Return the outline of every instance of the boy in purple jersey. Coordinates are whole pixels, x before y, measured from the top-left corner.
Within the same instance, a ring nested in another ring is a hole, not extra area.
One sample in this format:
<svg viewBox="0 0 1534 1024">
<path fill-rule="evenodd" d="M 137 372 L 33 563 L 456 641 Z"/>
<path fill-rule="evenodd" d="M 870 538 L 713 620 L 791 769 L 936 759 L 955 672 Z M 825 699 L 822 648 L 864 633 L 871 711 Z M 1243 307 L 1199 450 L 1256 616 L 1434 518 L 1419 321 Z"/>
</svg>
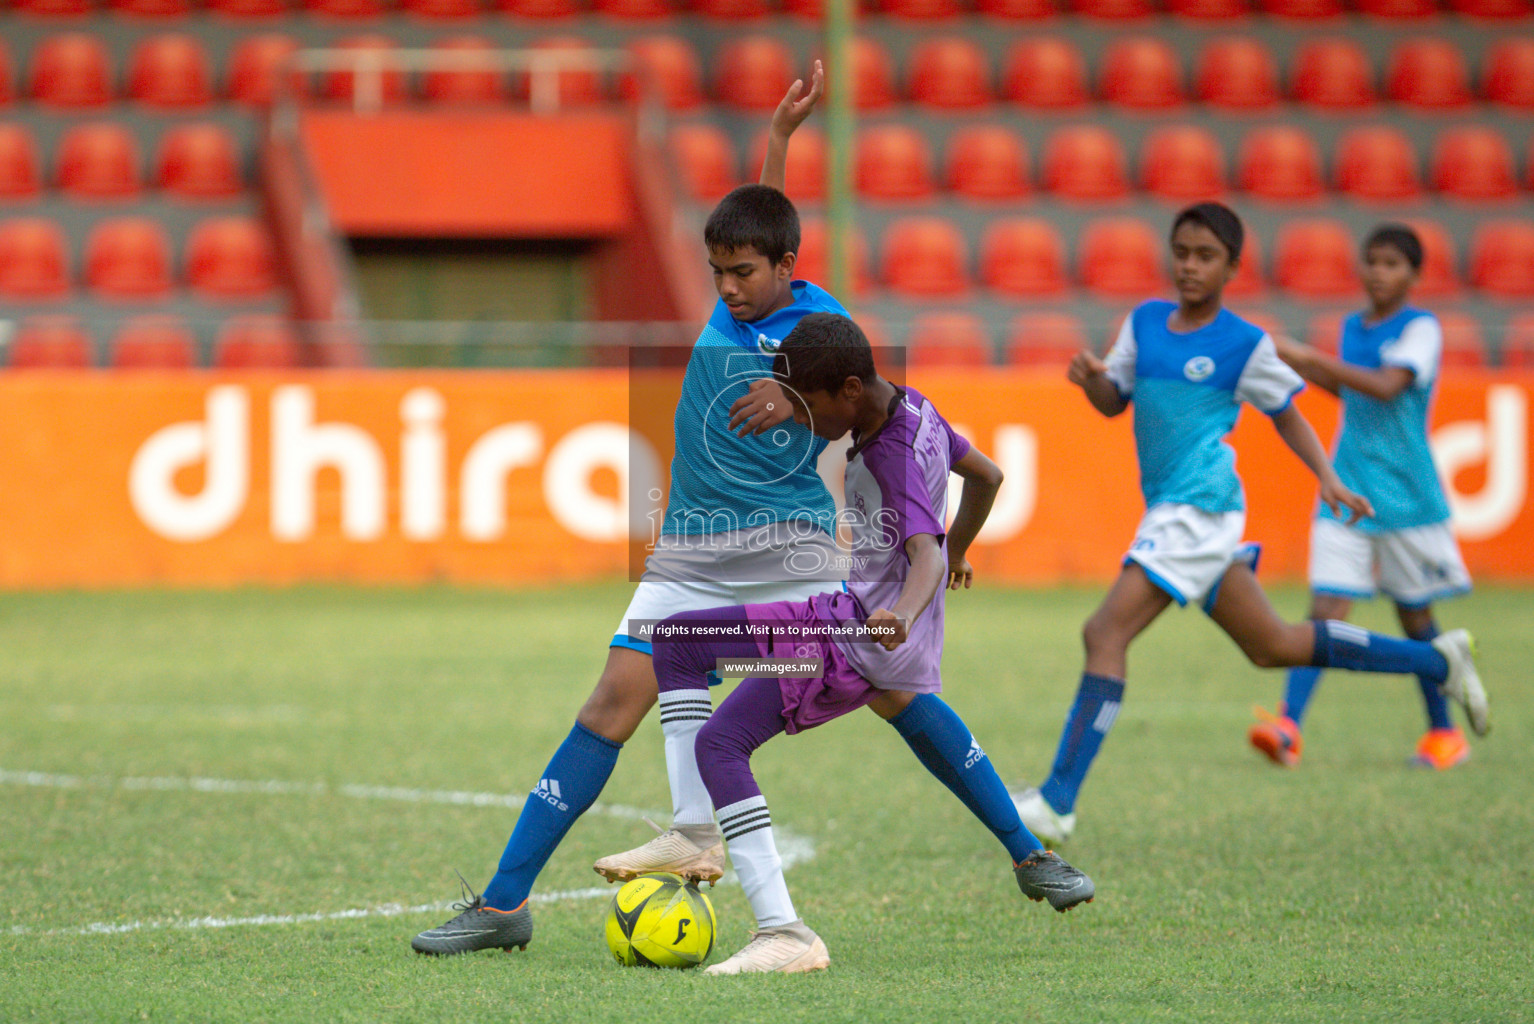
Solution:
<svg viewBox="0 0 1534 1024">
<path fill-rule="evenodd" d="M 808 599 L 683 612 L 661 621 L 652 634 L 662 720 L 667 743 L 691 741 L 734 865 L 759 925 L 747 946 L 706 974 L 814 971 L 830 965 L 825 945 L 796 914 L 784 880 L 766 802 L 748 766 L 752 751 L 780 732 L 798 733 L 867 705 L 891 723 L 923 762 L 1006 845 L 1021 892 L 1063 911 L 1094 897 L 1093 881 L 1050 852 L 1023 826 L 1003 783 L 971 733 L 939 697 L 944 587 L 971 586 L 973 573 L 964 555 L 986 518 L 1002 478 L 997 465 L 956 434 L 928 400 L 877 375 L 868 341 L 854 322 L 834 313 L 807 314 L 784 340 L 774 364 L 798 421 L 830 441 L 853 432 L 846 473 L 846 506 L 842 519 L 852 536 L 847 587 Z M 705 676 L 726 659 L 786 659 L 775 676 L 747 676 L 713 713 Z M 949 472 L 957 472 L 966 482 L 951 532 L 944 529 Z"/>
</svg>

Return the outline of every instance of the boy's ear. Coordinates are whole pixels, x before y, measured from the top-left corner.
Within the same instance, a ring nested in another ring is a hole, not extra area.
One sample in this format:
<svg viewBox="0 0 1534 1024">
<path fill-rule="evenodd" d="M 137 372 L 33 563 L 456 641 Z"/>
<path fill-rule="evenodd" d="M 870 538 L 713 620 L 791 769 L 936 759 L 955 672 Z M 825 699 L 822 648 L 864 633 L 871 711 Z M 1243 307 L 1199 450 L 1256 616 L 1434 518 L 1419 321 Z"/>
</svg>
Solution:
<svg viewBox="0 0 1534 1024">
<path fill-rule="evenodd" d="M 857 401 L 860 397 L 863 390 L 863 381 L 858 377 L 849 375 L 844 381 L 840 391 L 843 397 L 851 401 Z"/>
<path fill-rule="evenodd" d="M 779 261 L 775 268 L 780 277 L 786 279 L 791 279 L 797 262 L 797 254 L 794 252 L 789 252 L 784 254 L 783 258 Z"/>
</svg>

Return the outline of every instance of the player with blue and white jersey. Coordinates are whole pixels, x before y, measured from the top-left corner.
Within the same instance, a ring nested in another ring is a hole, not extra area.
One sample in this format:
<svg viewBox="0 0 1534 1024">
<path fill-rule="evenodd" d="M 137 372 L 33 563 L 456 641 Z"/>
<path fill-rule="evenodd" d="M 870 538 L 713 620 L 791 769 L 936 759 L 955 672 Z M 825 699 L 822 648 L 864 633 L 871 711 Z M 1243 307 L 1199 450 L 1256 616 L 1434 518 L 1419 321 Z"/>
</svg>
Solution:
<svg viewBox="0 0 1534 1024">
<path fill-rule="evenodd" d="M 1311 619 L 1346 620 L 1353 601 L 1373 598 L 1377 589 L 1391 598 L 1406 636 L 1428 641 L 1439 635 L 1432 611 L 1433 602 L 1468 592 L 1472 585 L 1450 525 L 1450 510 L 1434 465 L 1428 439 L 1428 418 L 1442 358 L 1443 331 L 1435 315 L 1408 304 L 1424 256 L 1420 240 L 1408 226 L 1387 223 L 1373 231 L 1364 242 L 1362 278 L 1371 306 L 1343 321 L 1339 359 L 1308 346 L 1285 340 L 1279 354 L 1308 380 L 1341 399 L 1343 410 L 1332 461 L 1341 480 L 1372 502 L 1376 515 L 1350 527 L 1321 505 L 1313 522 L 1310 547 Z M 1282 705 L 1249 731 L 1250 742 L 1274 762 L 1287 767 L 1298 763 L 1302 750 L 1301 723 L 1321 671 L 1314 667 L 1290 669 Z M 1431 679 L 1418 677 L 1430 727 L 1418 744 L 1412 763 L 1443 770 L 1463 762 L 1471 753 L 1465 734 L 1452 723 L 1446 701 Z"/>
<path fill-rule="evenodd" d="M 1286 623 L 1274 612 L 1256 579 L 1257 547 L 1243 543 L 1244 499 L 1232 450 L 1224 441 L 1245 402 L 1266 413 L 1284 442 L 1319 480 L 1321 502 L 1341 521 L 1373 515 L 1372 506 L 1339 478 L 1312 428 L 1291 402 L 1303 380 L 1281 360 L 1272 337 L 1221 307 L 1222 292 L 1238 268 L 1245 231 L 1235 213 L 1218 203 L 1200 203 L 1177 214 L 1170 238 L 1179 302 L 1148 301 L 1131 313 L 1106 361 L 1085 350 L 1075 357 L 1067 374 L 1100 413 L 1112 417 L 1134 405 L 1134 429 L 1146 511 L 1111 591 L 1083 628 L 1087 662 L 1047 781 L 1016 796 L 1024 825 L 1042 839 L 1063 843 L 1074 829 L 1078 790 L 1122 704 L 1129 644 L 1171 604 L 1198 603 L 1258 667 L 1311 666 L 1423 675 L 1467 707 L 1473 722 L 1485 719 L 1485 698 L 1473 665 L 1471 637 L 1459 630 L 1427 642 L 1389 638 L 1337 621 Z"/>
</svg>

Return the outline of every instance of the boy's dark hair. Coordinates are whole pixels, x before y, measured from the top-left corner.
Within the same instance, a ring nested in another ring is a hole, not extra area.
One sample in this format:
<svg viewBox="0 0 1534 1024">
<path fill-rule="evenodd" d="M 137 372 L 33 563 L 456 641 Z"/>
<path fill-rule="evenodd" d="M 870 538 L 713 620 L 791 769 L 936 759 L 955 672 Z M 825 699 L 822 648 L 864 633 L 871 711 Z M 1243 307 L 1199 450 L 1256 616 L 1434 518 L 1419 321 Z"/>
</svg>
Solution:
<svg viewBox="0 0 1534 1024">
<path fill-rule="evenodd" d="M 773 363 L 773 375 L 798 392 L 819 391 L 837 393 L 849 377 L 856 377 L 865 382 L 872 380 L 876 374 L 870 343 L 861 328 L 848 317 L 832 313 L 814 313 L 804 316 L 783 340 Z"/>
<path fill-rule="evenodd" d="M 1421 271 L 1424 255 L 1420 238 L 1413 228 L 1401 223 L 1385 223 L 1373 229 L 1364 241 L 1360 254 L 1366 258 L 1369 251 L 1378 246 L 1389 246 L 1398 250 L 1415 271 Z"/>
<path fill-rule="evenodd" d="M 800 225 L 796 209 L 786 195 L 772 186 L 749 184 L 738 187 L 726 195 L 711 212 L 704 229 L 704 241 L 709 250 L 737 250 L 752 247 L 776 266 L 788 252 L 797 253 L 800 245 Z"/>
<path fill-rule="evenodd" d="M 1188 207 L 1179 212 L 1173 222 L 1168 238 L 1175 236 L 1178 229 L 1185 223 L 1191 223 L 1208 228 L 1227 249 L 1232 263 L 1239 262 L 1244 240 L 1244 228 L 1238 216 L 1227 206 L 1214 202 L 1203 202 Z"/>
</svg>

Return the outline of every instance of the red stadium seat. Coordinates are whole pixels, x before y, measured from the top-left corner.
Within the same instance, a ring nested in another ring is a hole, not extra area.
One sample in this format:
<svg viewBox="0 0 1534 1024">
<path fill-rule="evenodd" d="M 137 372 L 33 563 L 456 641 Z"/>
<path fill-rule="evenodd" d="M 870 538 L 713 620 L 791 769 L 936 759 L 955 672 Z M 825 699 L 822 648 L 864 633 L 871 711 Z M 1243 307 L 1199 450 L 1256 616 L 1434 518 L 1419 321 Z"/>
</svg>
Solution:
<svg viewBox="0 0 1534 1024">
<path fill-rule="evenodd" d="M 218 199 L 237 195 L 243 188 L 239 154 L 234 139 L 220 124 L 186 124 L 169 130 L 162 136 L 156 161 L 155 184 L 175 197 L 186 199 Z"/>
<path fill-rule="evenodd" d="M 1086 287 L 1101 297 L 1114 300 L 1140 299 L 1164 291 L 1167 285 L 1162 256 L 1163 240 L 1146 222 L 1132 218 L 1110 218 L 1090 222 L 1082 236 L 1078 261 L 1080 278 Z"/>
<path fill-rule="evenodd" d="M 1502 40 L 1493 44 L 1486 54 L 1483 93 L 1488 101 L 1523 110 L 1534 110 L 1534 36 Z"/>
<path fill-rule="evenodd" d="M 214 347 L 214 366 L 226 369 L 284 369 L 296 367 L 302 364 L 301 351 L 297 336 L 291 324 L 284 318 L 273 315 L 246 315 L 231 317 L 220 329 Z"/>
<path fill-rule="evenodd" d="M 1278 68 L 1271 51 L 1257 39 L 1246 37 L 1228 37 L 1210 42 L 1200 53 L 1195 74 L 1195 95 L 1198 100 L 1219 108 L 1240 111 L 1264 110 L 1273 107 L 1280 99 Z"/>
<path fill-rule="evenodd" d="M 985 51 L 965 37 L 952 36 L 930 39 L 919 44 L 910 58 L 909 98 L 922 105 L 942 109 L 969 109 L 986 106 L 992 99 L 989 69 Z"/>
<path fill-rule="evenodd" d="M 9 105 L 15 98 L 15 92 L 13 86 L 13 69 L 9 51 L 4 40 L 0 38 L 0 106 Z"/>
<path fill-rule="evenodd" d="M 165 34 L 147 38 L 136 46 L 130 59 L 127 90 L 129 97 L 148 106 L 169 110 L 196 107 L 209 103 L 213 99 L 212 77 L 206 53 L 197 37 L 183 34 Z"/>
<path fill-rule="evenodd" d="M 152 315 L 132 318 L 117 332 L 110 345 L 110 366 L 121 369 L 186 369 L 196 366 L 196 340 L 186 324 L 177 317 Z"/>
<path fill-rule="evenodd" d="M 1080 108 L 1090 100 L 1085 59 L 1080 49 L 1067 39 L 1044 36 L 1030 36 L 1013 43 L 1007 53 L 1002 85 L 1003 95 L 1007 100 L 1029 107 L 1057 110 Z"/>
<path fill-rule="evenodd" d="M 387 11 L 383 0 L 303 0 L 303 5 L 307 11 L 316 16 L 328 18 L 365 19 L 380 18 Z"/>
<path fill-rule="evenodd" d="M 788 155 L 785 178 L 786 193 L 796 201 L 817 201 L 824 198 L 826 192 L 828 157 L 825 137 L 822 131 L 812 126 L 805 126 L 795 131 Z M 751 181 L 758 177 L 766 155 L 769 134 L 763 130 L 754 141 L 749 169 Z"/>
<path fill-rule="evenodd" d="M 1153 37 L 1131 37 L 1118 40 L 1109 46 L 1103 58 L 1104 66 L 1100 81 L 1100 94 L 1110 103 L 1138 110 L 1166 110 L 1180 105 L 1184 98 L 1182 69 L 1175 51 L 1163 40 Z"/>
<path fill-rule="evenodd" d="M 39 17 L 70 17 L 94 13 L 94 5 L 91 0 L 15 0 L 14 6 L 18 13 Z"/>
<path fill-rule="evenodd" d="M 1414 106 L 1437 110 L 1456 109 L 1467 106 L 1472 100 L 1468 70 L 1458 46 L 1446 40 L 1425 38 L 1403 42 L 1392 51 L 1386 72 L 1387 94 L 1393 100 Z"/>
<path fill-rule="evenodd" d="M 64 296 L 69 288 L 67 245 L 63 231 L 55 221 L 38 218 L 12 218 L 0 220 L 0 297 L 16 300 L 30 301 L 54 299 Z"/>
<path fill-rule="evenodd" d="M 495 0 L 491 5 L 503 13 L 512 16 L 531 19 L 562 20 L 580 16 L 583 12 L 583 6 L 580 0 Z"/>
<path fill-rule="evenodd" d="M 924 20 L 950 18 L 967 12 L 965 4 L 961 4 L 958 0 L 876 0 L 876 8 L 883 13 L 899 19 Z"/>
<path fill-rule="evenodd" d="M 1526 18 L 1534 13 L 1534 7 L 1529 0 L 1449 0 L 1448 6 L 1456 13 L 1475 18 L 1506 20 Z"/>
<path fill-rule="evenodd" d="M 854 160 L 854 180 L 858 193 L 865 198 L 880 200 L 908 200 L 929 197 L 933 191 L 932 156 L 924 135 L 916 129 L 905 125 L 893 123 L 862 129 L 857 136 Z"/>
<path fill-rule="evenodd" d="M 186 277 L 189 285 L 205 297 L 216 299 L 241 299 L 259 297 L 270 293 L 278 287 L 276 260 L 273 244 L 267 230 L 255 219 L 244 217 L 219 217 L 200 221 L 190 232 L 186 246 Z"/>
<path fill-rule="evenodd" d="M 992 364 L 991 340 L 985 324 L 977 315 L 963 312 L 934 312 L 920 315 L 913 321 L 907 344 L 909 366 L 951 366 L 982 367 Z"/>
<path fill-rule="evenodd" d="M 207 0 L 207 5 L 210 10 L 226 17 L 241 19 L 253 19 L 285 16 L 288 12 L 288 0 Z"/>
<path fill-rule="evenodd" d="M 111 122 L 81 124 L 69 130 L 62 138 L 58 149 L 56 180 L 60 188 L 71 197 L 86 200 L 127 198 L 139 194 L 142 186 L 139 149 L 134 135 L 123 125 Z"/>
<path fill-rule="evenodd" d="M 117 300 L 163 299 L 170 294 L 172 279 L 170 242 L 160 221 L 143 217 L 124 217 L 101 221 L 88 234 L 84 250 L 84 279 L 87 286 L 100 297 Z"/>
<path fill-rule="evenodd" d="M 1431 180 L 1434 188 L 1454 198 L 1479 201 L 1510 199 L 1518 194 L 1513 152 L 1501 133 L 1490 127 L 1464 127 L 1445 131 L 1435 141 L 1431 158 Z"/>
<path fill-rule="evenodd" d="M 605 97 L 601 76 L 596 70 L 572 68 L 557 71 L 558 103 L 561 107 L 590 105 L 602 102 Z M 595 50 L 588 41 L 576 36 L 554 36 L 536 40 L 530 48 L 537 51 L 571 54 L 590 54 Z M 536 77 L 522 72 L 512 75 L 514 95 L 537 101 L 539 95 Z"/>
<path fill-rule="evenodd" d="M 771 13 L 771 7 L 766 0 L 692 0 L 692 12 L 708 18 L 736 21 L 762 18 Z"/>
<path fill-rule="evenodd" d="M 67 316 L 35 316 L 24 321 L 10 345 L 9 366 L 14 369 L 77 369 L 90 367 L 93 362 L 92 343 L 89 335 L 75 318 Z"/>
<path fill-rule="evenodd" d="M 1526 300 L 1534 297 L 1534 220 L 1501 220 L 1482 224 L 1474 234 L 1471 246 L 1469 279 L 1472 285 L 1498 298 Z"/>
<path fill-rule="evenodd" d="M 962 233 L 950 221 L 935 217 L 912 217 L 895 220 L 885 233 L 881 276 L 887 286 L 899 294 L 920 298 L 943 298 L 963 295 L 968 285 L 966 245 Z"/>
<path fill-rule="evenodd" d="M 958 130 L 949 139 L 945 181 L 947 187 L 965 198 L 984 200 L 1009 200 L 1024 197 L 1030 193 L 1030 161 L 1023 140 L 1017 133 L 998 125 L 977 125 Z"/>
<path fill-rule="evenodd" d="M 366 105 L 374 99 L 385 104 L 403 103 L 408 98 L 405 72 L 382 62 L 376 71 L 362 64 L 362 72 L 336 69 L 327 71 L 322 75 L 322 94 L 325 99 L 335 102 Z M 376 35 L 361 35 L 346 38 L 333 43 L 331 48 L 357 53 L 374 53 L 385 55 L 397 48 L 392 38 Z"/>
<path fill-rule="evenodd" d="M 895 84 L 894 62 L 887 49 L 874 38 L 859 36 L 852 41 L 851 59 L 854 88 L 854 105 L 860 110 L 876 110 L 890 107 L 899 100 Z"/>
<path fill-rule="evenodd" d="M 1263 257 L 1260 240 L 1255 232 L 1248 231 L 1245 236 L 1242 252 L 1235 276 L 1226 286 L 1224 294 L 1233 299 L 1247 299 L 1259 296 L 1266 290 L 1266 283 L 1263 272 Z"/>
<path fill-rule="evenodd" d="M 1335 185 L 1337 189 L 1357 199 L 1369 201 L 1398 201 L 1417 198 L 1421 191 L 1416 154 L 1411 142 L 1402 130 L 1386 127 L 1363 127 L 1350 130 L 1339 140 L 1336 159 Z"/>
<path fill-rule="evenodd" d="M 1160 197 L 1180 201 L 1191 201 L 1219 197 L 1225 190 L 1225 160 L 1219 142 L 1210 131 L 1196 126 L 1170 126 L 1154 130 L 1144 141 L 1141 157 L 1141 183 L 1145 190 Z"/>
<path fill-rule="evenodd" d="M 830 288 L 828 227 L 823 219 L 807 218 L 802 222 L 800 249 L 793 276 Z M 858 294 L 866 293 L 871 287 L 869 268 L 869 244 L 861 229 L 853 228 L 850 245 L 850 272 L 853 293 Z"/>
<path fill-rule="evenodd" d="M 1335 220 L 1297 220 L 1284 224 L 1279 230 L 1275 244 L 1274 279 L 1278 286 L 1303 298 L 1316 299 L 1340 299 L 1352 297 L 1358 289 L 1353 242 L 1345 225 Z"/>
<path fill-rule="evenodd" d="M 1076 13 L 1089 18 L 1114 21 L 1135 20 L 1147 17 L 1156 11 L 1151 0 L 1070 0 L 1069 6 Z"/>
<path fill-rule="evenodd" d="M 823 21 L 825 14 L 825 0 L 782 0 L 782 7 L 785 14 L 796 17 L 816 21 Z"/>
<path fill-rule="evenodd" d="M 1022 298 L 1042 298 L 1062 295 L 1068 288 L 1065 244 L 1057 229 L 1048 221 L 1032 219 L 1006 219 L 992 223 L 983 236 L 980 253 L 980 278 L 985 286 L 1006 296 Z"/>
<path fill-rule="evenodd" d="M 1487 351 L 1488 351 L 1479 320 L 1467 313 L 1455 310 L 1437 311 L 1437 315 L 1443 335 L 1441 366 L 1446 369 L 1482 369 L 1488 365 Z"/>
<path fill-rule="evenodd" d="M 431 48 L 435 51 L 454 55 L 456 63 L 426 71 L 422 77 L 422 94 L 429 102 L 458 105 L 482 105 L 503 102 L 507 97 L 506 81 L 502 70 L 488 55 L 497 47 L 490 41 L 478 36 L 458 36 L 436 41 Z"/>
<path fill-rule="evenodd" d="M 1503 342 L 1500 348 L 1500 362 L 1502 366 L 1514 369 L 1534 369 L 1534 312 L 1514 316 L 1507 324 Z"/>
<path fill-rule="evenodd" d="M 1032 367 L 1062 367 L 1068 365 L 1078 352 L 1092 349 L 1089 336 L 1080 319 L 1068 313 L 1054 312 L 1032 312 L 1021 314 L 1012 320 L 1008 332 L 1006 346 L 1006 361 L 1009 365 Z"/>
<path fill-rule="evenodd" d="M 1312 138 L 1301 130 L 1289 127 L 1271 127 L 1252 130 L 1242 140 L 1237 160 L 1237 185 L 1241 190 L 1265 199 L 1281 201 L 1304 201 L 1321 196 L 1323 188 L 1320 154 Z"/>
<path fill-rule="evenodd" d="M 737 168 L 735 152 L 729 139 L 722 130 L 707 124 L 679 124 L 671 130 L 670 149 L 689 194 L 701 202 L 712 203 L 744 181 Z"/>
<path fill-rule="evenodd" d="M 1272 337 L 1287 336 L 1289 332 L 1285 323 L 1279 318 L 1266 310 L 1254 310 L 1242 308 L 1235 308 L 1231 311 L 1248 322 L 1260 328 Z M 1228 286 L 1225 293 L 1229 294 Z"/>
<path fill-rule="evenodd" d="M 102 106 L 112 98 L 112 75 L 109 55 L 104 44 L 97 36 L 81 33 L 64 33 L 44 40 L 33 49 L 28 89 L 29 95 L 42 104 L 63 108 L 81 108 Z"/>
<path fill-rule="evenodd" d="M 402 6 L 407 13 L 416 17 L 429 20 L 457 20 L 477 18 L 482 14 L 479 0 L 403 0 Z"/>
<path fill-rule="evenodd" d="M 774 38 L 766 36 L 748 36 L 724 44 L 717 52 L 714 82 L 717 99 L 731 106 L 748 110 L 774 110 L 796 77 L 793 57 L 786 45 Z"/>
<path fill-rule="evenodd" d="M 1307 326 L 1306 343 L 1328 354 L 1336 355 L 1339 348 L 1342 324 L 1349 313 L 1342 311 L 1330 311 L 1311 317 Z"/>
<path fill-rule="evenodd" d="M 189 0 L 111 0 L 111 8 L 116 13 L 130 17 L 147 18 L 179 18 L 188 15 L 193 8 Z"/>
<path fill-rule="evenodd" d="M 1344 7 L 1342 0 L 1259 0 L 1258 7 L 1262 12 L 1275 17 L 1292 20 L 1309 21 L 1330 20 L 1343 15 Z"/>
<path fill-rule="evenodd" d="M 977 12 L 990 18 L 1014 21 L 1041 21 L 1055 18 L 1059 12 L 1055 0 L 976 0 L 975 7 Z"/>
<path fill-rule="evenodd" d="M 1294 60 L 1291 91 L 1294 98 L 1309 105 L 1330 110 L 1346 110 L 1361 109 L 1373 105 L 1376 98 L 1373 82 L 1373 72 L 1367 56 L 1357 44 L 1347 38 L 1323 38 L 1303 44 Z"/>
<path fill-rule="evenodd" d="M 593 9 L 595 13 L 622 20 L 648 20 L 669 18 L 673 13 L 673 7 L 669 0 L 593 0 Z M 681 6 L 680 0 L 676 6 Z"/>
<path fill-rule="evenodd" d="M 281 34 L 262 34 L 243 38 L 232 50 L 229 59 L 229 99 L 251 106 L 264 107 L 273 101 L 279 82 L 279 69 L 300 46 L 295 39 Z M 307 91 L 304 75 L 294 71 L 283 84 L 290 93 L 303 96 Z"/>
<path fill-rule="evenodd" d="M 1042 177 L 1044 187 L 1062 198 L 1087 201 L 1105 201 L 1123 198 L 1129 191 L 1125 154 L 1118 137 L 1106 129 L 1090 124 L 1057 129 L 1048 139 L 1044 153 Z"/>
<path fill-rule="evenodd" d="M 22 124 L 0 123 L 0 201 L 7 202 L 32 198 L 38 195 L 40 188 L 40 163 L 35 140 L 30 130 Z"/>
<path fill-rule="evenodd" d="M 1168 0 L 1167 10 L 1172 14 L 1185 19 L 1201 21 L 1227 21 L 1248 18 L 1250 11 L 1247 0 Z"/>
<path fill-rule="evenodd" d="M 628 51 L 647 76 L 661 101 L 668 110 L 676 111 L 697 109 L 703 102 L 701 66 L 696 52 L 688 41 L 678 36 L 652 35 L 631 40 L 627 45 Z M 621 90 L 625 98 L 636 98 L 639 93 L 631 75 L 625 75 Z"/>
<path fill-rule="evenodd" d="M 1384 20 L 1417 20 L 1433 18 L 1438 15 L 1437 0 L 1358 0 L 1358 9 L 1360 13 Z"/>
<path fill-rule="evenodd" d="M 1454 241 L 1443 225 L 1437 222 L 1414 219 L 1407 222 L 1417 234 L 1423 246 L 1425 258 L 1412 294 L 1420 298 L 1435 299 L 1457 297 L 1462 290 Z"/>
</svg>

